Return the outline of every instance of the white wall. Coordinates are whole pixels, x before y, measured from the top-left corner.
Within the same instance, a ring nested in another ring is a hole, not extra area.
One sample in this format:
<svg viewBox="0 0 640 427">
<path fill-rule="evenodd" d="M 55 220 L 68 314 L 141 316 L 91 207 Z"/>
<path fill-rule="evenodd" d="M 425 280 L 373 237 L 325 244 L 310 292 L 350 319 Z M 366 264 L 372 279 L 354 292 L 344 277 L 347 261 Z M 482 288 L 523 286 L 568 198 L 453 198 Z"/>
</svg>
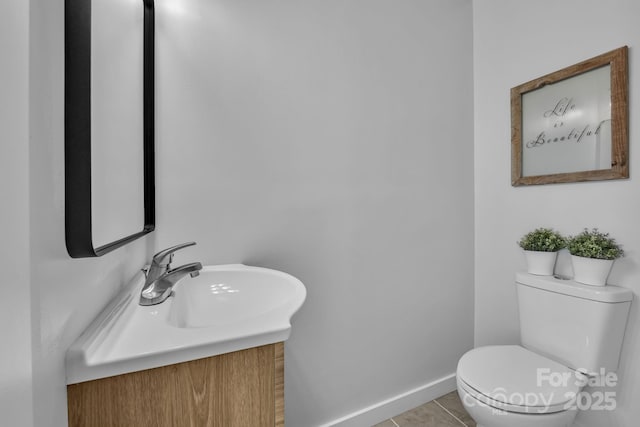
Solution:
<svg viewBox="0 0 640 427">
<path fill-rule="evenodd" d="M 176 263 L 197 260 L 210 264 L 241 262 L 284 270 L 299 277 L 308 288 L 308 300 L 293 320 L 293 335 L 286 347 L 286 424 L 301 427 L 326 423 L 453 373 L 459 356 L 472 346 L 473 252 L 472 55 L 471 3 L 467 0 L 409 1 L 288 1 L 174 0 L 157 3 L 158 201 L 158 248 L 194 239 L 199 245 L 177 256 Z"/>
<path fill-rule="evenodd" d="M 0 171 L 2 179 L 2 249 L 0 253 L 3 276 L 0 303 L 0 330 L 3 341 L 0 353 L 0 423 L 17 427 L 42 426 L 66 427 L 67 414 L 64 357 L 67 348 L 119 289 L 144 263 L 149 242 L 144 239 L 99 259 L 72 260 L 67 254 L 64 239 L 64 0 L 11 0 L 0 5 L 0 38 L 2 78 L 0 84 L 0 124 L 3 154 L 0 158 Z"/>
<path fill-rule="evenodd" d="M 14 426 L 30 426 L 33 421 L 31 354 L 31 322 L 30 309 L 31 303 L 29 257 L 29 167 L 28 97 L 29 43 L 29 3 L 22 0 L 11 0 L 0 3 L 0 95 L 0 146 L 2 150 L 0 157 L 0 217 L 0 269 L 2 276 L 0 283 L 0 335 L 2 342 L 0 353 L 0 412 L 3 424 Z"/>
<path fill-rule="evenodd" d="M 640 185 L 638 174 L 640 152 L 636 146 L 638 139 L 638 111 L 635 107 L 640 103 L 636 80 L 640 60 L 635 43 L 640 37 L 637 19 L 640 14 L 640 3 L 628 0 L 592 0 L 538 1 L 485 0 L 474 2 L 475 188 L 475 345 L 518 342 L 518 319 L 513 282 L 515 272 L 524 268 L 524 258 L 515 243 L 522 234 L 538 226 L 550 226 L 568 234 L 580 232 L 583 227 L 598 227 L 618 238 L 627 251 L 627 257 L 615 263 L 610 282 L 632 289 L 637 297 L 640 290 L 640 270 L 638 266 L 640 231 L 638 220 Z M 510 184 L 510 117 L 509 94 L 510 88 L 548 73 L 619 47 L 629 44 L 630 108 L 630 158 L 631 180 L 591 183 L 563 184 L 513 188 Z M 618 410 L 581 413 L 577 423 L 586 426 L 628 426 L 637 424 L 640 414 L 637 399 L 640 380 L 640 325 L 637 300 L 632 307 L 619 372 L 621 380 L 617 393 Z M 562 270 L 571 269 L 564 255 L 559 265 Z"/>
</svg>

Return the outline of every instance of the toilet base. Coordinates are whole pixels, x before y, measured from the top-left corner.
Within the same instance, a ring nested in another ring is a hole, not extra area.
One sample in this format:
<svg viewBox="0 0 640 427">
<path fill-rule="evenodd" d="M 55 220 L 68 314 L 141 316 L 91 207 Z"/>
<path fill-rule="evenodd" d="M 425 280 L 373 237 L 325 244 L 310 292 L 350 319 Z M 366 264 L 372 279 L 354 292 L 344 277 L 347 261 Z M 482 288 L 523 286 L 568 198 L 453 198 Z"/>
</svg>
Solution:
<svg viewBox="0 0 640 427">
<path fill-rule="evenodd" d="M 464 407 L 469 414 L 476 422 L 478 427 L 571 427 L 577 414 L 577 410 L 570 410 L 547 414 L 527 414 L 508 412 L 491 407 L 476 399 L 468 393 L 458 383 L 458 393 L 461 401 Z"/>
</svg>

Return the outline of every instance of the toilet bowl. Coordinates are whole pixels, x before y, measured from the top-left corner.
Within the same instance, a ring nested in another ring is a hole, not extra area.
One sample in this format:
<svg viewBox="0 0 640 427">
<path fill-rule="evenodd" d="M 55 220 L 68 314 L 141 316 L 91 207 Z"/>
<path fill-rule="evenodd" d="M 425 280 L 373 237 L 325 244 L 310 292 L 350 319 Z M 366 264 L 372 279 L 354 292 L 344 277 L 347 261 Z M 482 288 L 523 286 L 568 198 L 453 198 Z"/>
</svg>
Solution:
<svg viewBox="0 0 640 427">
<path fill-rule="evenodd" d="M 546 358 L 517 345 L 480 347 L 468 352 L 460 359 L 457 370 L 457 390 L 463 405 L 472 418 L 478 423 L 478 427 L 566 427 L 571 426 L 576 415 L 575 400 L 584 385 L 583 375 L 550 359 Z M 567 379 L 562 382 L 557 379 Z"/>
<path fill-rule="evenodd" d="M 571 427 L 576 416 L 584 385 L 590 380 L 617 370 L 628 315 L 633 295 L 631 291 L 616 286 L 594 287 L 552 277 L 518 273 L 516 279 L 520 325 L 521 345 L 500 345 L 479 347 L 465 353 L 459 361 L 457 369 L 457 388 L 462 404 L 479 427 Z"/>
</svg>

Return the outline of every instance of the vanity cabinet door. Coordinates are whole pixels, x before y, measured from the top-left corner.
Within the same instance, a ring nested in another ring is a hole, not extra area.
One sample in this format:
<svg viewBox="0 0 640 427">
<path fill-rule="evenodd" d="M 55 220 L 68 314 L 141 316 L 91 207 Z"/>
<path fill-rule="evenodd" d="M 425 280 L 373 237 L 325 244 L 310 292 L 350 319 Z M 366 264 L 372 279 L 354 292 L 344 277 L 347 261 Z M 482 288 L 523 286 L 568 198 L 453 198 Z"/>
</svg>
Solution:
<svg viewBox="0 0 640 427">
<path fill-rule="evenodd" d="M 284 346 L 282 342 L 203 359 L 71 385 L 67 386 L 69 419 L 69 427 L 128 427 L 248 427 L 284 427 Z"/>
</svg>

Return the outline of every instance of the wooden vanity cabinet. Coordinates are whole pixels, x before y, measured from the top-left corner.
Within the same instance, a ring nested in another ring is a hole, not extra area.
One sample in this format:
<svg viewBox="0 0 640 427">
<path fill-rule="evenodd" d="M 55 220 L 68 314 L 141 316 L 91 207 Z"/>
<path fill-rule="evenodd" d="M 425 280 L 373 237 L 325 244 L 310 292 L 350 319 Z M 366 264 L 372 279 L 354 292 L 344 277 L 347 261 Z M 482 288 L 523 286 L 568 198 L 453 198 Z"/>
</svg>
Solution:
<svg viewBox="0 0 640 427">
<path fill-rule="evenodd" d="M 69 426 L 74 427 L 284 427 L 284 343 L 280 342 L 207 358 L 75 384 L 67 385 Z"/>
</svg>

